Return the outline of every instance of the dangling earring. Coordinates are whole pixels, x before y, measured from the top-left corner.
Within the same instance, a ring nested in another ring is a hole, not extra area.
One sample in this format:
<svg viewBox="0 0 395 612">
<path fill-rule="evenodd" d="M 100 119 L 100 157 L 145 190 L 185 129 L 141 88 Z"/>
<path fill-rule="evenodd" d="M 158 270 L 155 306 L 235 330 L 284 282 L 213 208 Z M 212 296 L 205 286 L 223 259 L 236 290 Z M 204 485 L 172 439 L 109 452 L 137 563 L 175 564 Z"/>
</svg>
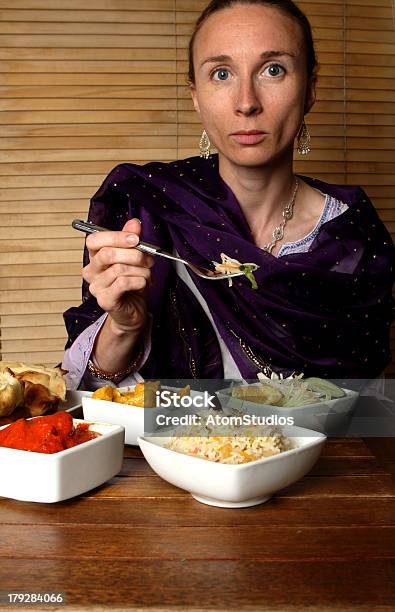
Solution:
<svg viewBox="0 0 395 612">
<path fill-rule="evenodd" d="M 300 155 L 307 155 L 311 150 L 310 145 L 311 139 L 309 131 L 304 121 L 303 122 L 299 132 L 297 139 L 297 150 Z"/>
<path fill-rule="evenodd" d="M 211 144 L 208 136 L 205 130 L 203 130 L 201 138 L 199 143 L 199 147 L 200 157 L 202 157 L 206 159 L 208 159 L 210 155 L 210 148 Z"/>
</svg>

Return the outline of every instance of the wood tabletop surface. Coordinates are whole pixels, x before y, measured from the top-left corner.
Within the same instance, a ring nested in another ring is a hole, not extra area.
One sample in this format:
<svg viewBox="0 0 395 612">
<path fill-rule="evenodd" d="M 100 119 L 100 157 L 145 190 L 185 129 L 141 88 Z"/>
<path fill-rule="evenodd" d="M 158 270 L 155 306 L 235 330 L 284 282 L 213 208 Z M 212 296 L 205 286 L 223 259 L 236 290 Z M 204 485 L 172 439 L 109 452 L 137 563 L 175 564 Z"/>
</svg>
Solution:
<svg viewBox="0 0 395 612">
<path fill-rule="evenodd" d="M 200 504 L 187 493 L 161 480 L 150 468 L 137 448 L 126 447 L 122 472 L 102 486 L 79 497 L 57 504 L 36 504 L 0 498 L 0 588 L 2 592 L 65 593 L 65 603 L 56 609 L 79 610 L 93 609 L 132 610 L 144 609 L 171 610 L 311 610 L 366 611 L 395 609 L 395 480 L 395 439 L 330 438 L 313 470 L 299 482 L 281 491 L 265 504 L 247 509 L 223 509 Z M 55 609 L 51 606 L 22 607 L 13 605 L 10 609 Z"/>
</svg>

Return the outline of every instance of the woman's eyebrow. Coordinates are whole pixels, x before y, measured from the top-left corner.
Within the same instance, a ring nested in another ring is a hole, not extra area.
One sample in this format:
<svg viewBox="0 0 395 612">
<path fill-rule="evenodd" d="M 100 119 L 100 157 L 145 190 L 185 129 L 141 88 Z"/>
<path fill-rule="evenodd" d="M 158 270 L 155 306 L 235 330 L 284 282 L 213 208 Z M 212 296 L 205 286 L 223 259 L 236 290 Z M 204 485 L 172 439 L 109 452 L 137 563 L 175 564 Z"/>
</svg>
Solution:
<svg viewBox="0 0 395 612">
<path fill-rule="evenodd" d="M 265 59 L 272 57 L 277 57 L 286 55 L 290 57 L 295 58 L 295 54 L 288 51 L 280 50 L 269 50 L 271 51 L 266 51 L 262 53 L 261 52 L 260 58 Z"/>
<path fill-rule="evenodd" d="M 223 62 L 230 61 L 231 59 L 231 57 L 226 55 L 220 55 L 216 56 L 212 56 L 202 61 L 201 66 L 202 66 L 206 63 Z"/>
<path fill-rule="evenodd" d="M 265 51 L 260 54 L 261 59 L 267 59 L 273 57 L 278 57 L 286 55 L 290 57 L 295 58 L 295 54 L 287 51 L 281 50 L 268 50 L 270 51 Z M 201 64 L 202 67 L 205 63 L 227 62 L 232 60 L 231 56 L 225 55 L 218 55 L 216 56 L 212 56 L 205 59 Z"/>
</svg>

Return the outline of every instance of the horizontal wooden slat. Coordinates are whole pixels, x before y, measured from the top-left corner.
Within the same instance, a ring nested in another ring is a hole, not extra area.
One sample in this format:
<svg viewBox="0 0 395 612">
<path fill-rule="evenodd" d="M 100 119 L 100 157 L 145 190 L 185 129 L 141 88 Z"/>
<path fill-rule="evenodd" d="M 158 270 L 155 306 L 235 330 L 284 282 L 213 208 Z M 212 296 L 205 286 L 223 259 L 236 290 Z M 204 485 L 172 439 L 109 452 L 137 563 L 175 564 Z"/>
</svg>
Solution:
<svg viewBox="0 0 395 612">
<path fill-rule="evenodd" d="M 391 89 L 384 89 L 384 88 L 378 91 L 370 90 L 354 90 L 350 89 L 347 93 L 347 101 L 355 101 L 361 104 L 360 105 L 359 108 L 363 107 L 364 102 L 370 102 L 372 101 L 376 103 L 387 102 L 384 112 L 391 112 L 391 103 L 395 102 L 395 91 Z M 359 112 L 358 110 L 355 112 Z"/>
<path fill-rule="evenodd" d="M 37 187 L 41 187 L 45 183 L 45 187 L 61 187 L 66 185 L 81 186 L 92 186 L 92 188 L 96 188 L 101 184 L 103 177 L 102 175 L 71 175 L 63 174 L 61 175 L 47 175 L 44 179 L 42 175 L 32 176 L 0 176 L 0 188 Z M 78 208 L 74 204 L 73 209 L 78 211 Z M 1 204 L 0 206 L 0 215 L 1 213 Z M 83 207 L 85 210 L 86 206 Z"/>
<path fill-rule="evenodd" d="M 82 250 L 84 242 L 84 238 L 78 236 L 76 231 L 71 238 L 63 238 L 59 237 L 45 240 L 32 238 L 17 240 L 3 240 L 4 252 L 0 254 L 0 263 L 22 263 L 29 262 L 28 257 L 30 253 L 33 263 L 37 263 L 45 261 L 47 263 L 57 263 L 63 261 L 82 261 Z M 62 259 L 68 253 L 68 259 Z"/>
<path fill-rule="evenodd" d="M 377 70 L 374 77 L 366 75 L 361 77 L 351 77 L 348 72 L 346 82 L 346 86 L 348 90 L 348 93 L 360 97 L 356 99 L 364 100 L 363 92 L 367 90 L 379 90 L 391 93 L 395 88 L 393 80 L 395 76 L 395 67 L 390 67 L 385 71 L 381 67 L 379 74 Z M 387 78 L 381 78 L 384 73 Z"/>
<path fill-rule="evenodd" d="M 382 126 L 386 125 L 395 126 L 395 115 L 390 113 L 386 114 L 377 112 L 375 115 L 372 111 L 370 114 L 364 113 L 358 113 L 354 112 L 347 115 L 347 120 L 349 125 L 366 125 L 375 126 L 377 125 Z"/>
<path fill-rule="evenodd" d="M 47 353 L 50 352 L 57 352 L 61 346 L 65 344 L 66 333 L 64 329 L 63 334 L 58 334 L 54 337 L 51 337 L 45 333 L 41 333 L 41 337 L 34 338 L 32 339 L 27 337 L 19 336 L 19 339 L 8 340 L 2 337 L 2 354 L 11 355 L 15 353 L 30 352 L 38 351 Z"/>
<path fill-rule="evenodd" d="M 345 4 L 345 13 L 348 19 L 349 18 L 355 17 L 359 18 L 363 18 L 363 19 L 367 17 L 371 19 L 374 18 L 379 19 L 392 19 L 393 15 L 391 4 L 391 0 L 389 0 L 381 6 L 379 6 L 379 3 L 370 2 L 369 5 L 363 5 L 361 2 L 356 5 L 347 1 Z"/>
<path fill-rule="evenodd" d="M 45 199 L 50 199 L 53 197 L 62 197 L 71 199 L 74 197 L 78 198 L 86 196 L 88 199 L 92 193 L 90 187 L 68 187 L 66 186 L 58 189 L 46 188 L 45 187 L 27 190 L 22 188 L 20 189 L 3 189 L 0 194 L 0 200 L 7 200 L 9 201 L 22 199 L 25 200 L 29 197 L 28 192 L 30 191 L 31 200 L 37 199 L 41 197 Z M 0 158 L 1 160 L 1 153 Z"/>
<path fill-rule="evenodd" d="M 28 363 L 38 363 L 51 366 L 55 366 L 61 364 L 64 354 L 64 350 L 60 349 L 57 351 L 40 351 L 39 348 L 36 350 L 31 352 L 9 353 L 4 352 L 2 355 L 3 360 L 22 361 Z"/>
<path fill-rule="evenodd" d="M 10 280 L 15 283 L 19 282 L 23 282 L 27 274 L 30 279 L 44 276 L 51 277 L 68 276 L 72 278 L 79 278 L 81 273 L 82 264 L 76 263 L 45 263 L 47 264 L 39 263 L 40 264 L 18 265 L 19 264 L 13 265 L 12 264 L 0 267 L 0 276 L 2 279 L 2 287 L 4 281 L 6 287 L 6 281 Z M 52 278 L 51 285 L 55 282 Z"/>
<path fill-rule="evenodd" d="M 50 302 L 46 300 L 42 301 L 16 302 L 11 304 L 9 303 L 0 303 L 0 316 L 12 314 L 17 315 L 26 315 L 46 313 L 56 313 L 61 312 L 68 308 L 75 306 L 78 302 L 81 296 L 76 294 L 74 298 L 67 301 L 61 300 L 52 301 Z"/>
<path fill-rule="evenodd" d="M 353 70 L 356 70 L 362 72 L 365 68 L 369 71 L 373 67 L 377 67 L 378 72 L 376 76 L 380 76 L 382 67 L 387 67 L 391 68 L 395 66 L 395 57 L 386 53 L 378 54 L 373 54 L 355 53 L 349 52 L 347 55 L 347 73 L 351 75 Z"/>
<path fill-rule="evenodd" d="M 347 53 L 357 54 L 359 53 L 363 54 L 382 55 L 384 56 L 389 55 L 395 55 L 395 45 L 391 44 L 391 42 L 382 42 L 378 40 L 376 42 L 358 41 L 352 41 L 348 40 L 346 43 L 346 49 Z"/>
<path fill-rule="evenodd" d="M 79 287 L 73 287 L 69 288 L 56 288 L 24 290 L 12 290 L 14 291 L 3 290 L 0 294 L 0 304 L 9 304 L 22 303 L 33 298 L 35 302 L 54 301 L 62 302 L 63 301 L 70 301 L 74 299 L 78 302 L 80 298 L 80 291 Z"/>
<path fill-rule="evenodd" d="M 177 56 L 177 51 L 174 46 L 167 48 L 155 48 L 145 47 L 128 49 L 130 48 L 102 48 L 95 46 L 91 48 L 79 47 L 70 48 L 58 47 L 25 47 L 21 46 L 17 48 L 0 47 L 0 60 L 15 60 L 24 61 L 41 60 L 76 60 L 80 62 L 92 60 L 97 61 L 108 61 L 113 60 L 128 61 L 169 60 L 175 60 Z"/>
<path fill-rule="evenodd" d="M 15 327 L 13 328 L 2 327 L 2 350 L 6 353 L 8 349 L 11 352 L 17 352 L 10 342 L 14 342 L 16 340 L 21 341 L 21 339 L 27 339 L 31 341 L 39 339 L 39 340 L 56 339 L 64 342 L 65 334 L 65 330 L 64 325 L 55 326 L 50 324 L 43 326 Z M 5 342 L 9 342 L 9 349 L 6 348 Z M 57 342 L 56 347 L 59 348 L 59 342 Z"/>
<path fill-rule="evenodd" d="M 39 73 L 34 76 L 34 82 L 36 86 L 57 85 L 106 85 L 110 79 L 112 86 L 117 85 L 174 85 L 176 82 L 176 75 L 172 74 L 151 73 L 137 74 L 114 74 L 108 73 L 95 74 L 97 73 L 73 74 Z M 28 73 L 19 72 L 0 75 L 0 85 L 24 85 L 28 84 L 32 76 Z"/>
<path fill-rule="evenodd" d="M 293 551 L 293 559 L 298 562 L 303 559 L 312 559 L 320 557 L 324 548 L 326 560 L 335 559 L 357 560 L 362 557 L 388 559 L 392 557 L 392 539 L 394 535 L 394 527 L 375 527 L 365 528 L 363 541 L 357 537 L 358 527 L 344 527 L 344 537 L 339 537 L 342 527 L 328 527 L 319 530 L 305 528 L 299 531 L 294 526 L 283 527 L 283 538 L 278 538 L 278 530 L 267 526 L 241 527 L 179 527 L 175 530 L 165 530 L 157 528 L 142 532 L 139 528 L 118 526 L 110 545 L 100 536 L 105 527 L 90 525 L 88 530 L 83 527 L 73 526 L 63 526 L 62 531 L 69 544 L 67 549 L 59 545 L 59 531 L 52 526 L 36 526 L 33 538 L 30 525 L 19 525 L 16 532 L 13 525 L 2 525 L 0 529 L 0 552 L 3 558 L 7 558 L 7 550 L 13 550 L 12 559 L 22 558 L 39 559 L 42 553 L 42 542 L 45 541 L 47 558 L 78 559 L 103 559 L 121 558 L 125 560 L 139 558 L 183 559 L 187 558 L 196 559 L 204 557 L 212 559 L 261 559 L 290 560 L 289 551 Z M 191 548 L 189 539 L 195 536 L 195 546 Z M 231 529 L 237 529 L 238 537 L 234 537 Z M 232 538 L 232 548 L 226 543 Z M 260 545 L 263 538 L 267 546 Z M 127 545 L 133 538 L 133 546 Z"/>
<path fill-rule="evenodd" d="M 359 41 L 372 43 L 376 43 L 380 42 L 380 44 L 386 43 L 390 44 L 394 42 L 393 31 L 388 31 L 383 28 L 379 33 L 375 30 L 350 29 L 346 29 L 346 41 L 354 42 Z"/>
<path fill-rule="evenodd" d="M 69 136 L 73 137 L 98 136 L 98 128 L 97 124 L 78 123 L 60 124 L 36 124 L 6 125 L 2 126 L 0 138 L 5 137 L 58 137 L 65 137 Z M 132 136 L 140 136 L 148 133 L 151 135 L 177 135 L 177 126 L 173 123 L 123 123 L 100 123 L 100 136 L 118 135 L 123 136 L 127 135 Z M 52 167 L 49 163 L 47 167 Z"/>
<path fill-rule="evenodd" d="M 81 23 L 117 23 L 146 24 L 152 22 L 153 18 L 151 10 L 140 11 L 134 10 L 130 6 L 129 10 L 85 10 L 81 9 L 75 10 L 61 10 L 58 5 L 57 9 L 43 10 L 38 9 L 32 10 L 15 9 L 17 10 L 3 9 L 1 13 L 2 19 L 6 22 L 40 23 L 44 22 Z M 155 24 L 174 24 L 174 10 L 162 11 L 157 10 L 154 16 Z"/>
<path fill-rule="evenodd" d="M 93 111 L 48 111 L 2 112 L 0 116 L 0 122 L 14 124 L 41 123 L 45 122 L 46 116 L 48 123 L 58 123 L 62 124 L 66 122 L 87 123 L 97 123 L 109 121 L 110 113 L 91 110 Z M 124 123 L 135 122 L 142 122 L 148 124 L 152 122 L 164 123 L 165 122 L 174 123 L 176 116 L 175 111 L 119 111 L 113 110 L 111 113 L 111 119 L 116 123 L 120 122 Z"/>
<path fill-rule="evenodd" d="M 56 46 L 66 48 L 91 48 L 97 46 L 98 42 L 97 38 L 98 34 L 79 35 L 55 34 L 15 34 L 11 35 L 3 34 L 0 35 L 0 47 L 47 47 Z M 174 48 L 175 44 L 175 37 L 172 35 L 163 36 L 151 35 L 132 35 L 123 34 L 119 35 L 115 34 L 100 34 L 100 48 L 107 48 L 115 47 L 122 48 L 156 48 L 160 49 L 165 48 Z"/>
<path fill-rule="evenodd" d="M 354 31 L 371 31 L 380 32 L 380 36 L 382 31 L 393 31 L 393 20 L 389 16 L 386 18 L 380 18 L 376 15 L 367 17 L 357 16 L 351 16 L 348 13 L 347 18 L 347 28 Z"/>
<path fill-rule="evenodd" d="M 42 138 L 38 137 L 33 139 L 29 138 L 0 138 L 0 150 L 44 150 L 53 149 L 57 150 L 62 149 L 117 149 L 130 149 L 134 148 L 139 149 L 158 149 L 167 147 L 172 148 L 176 148 L 177 144 L 177 136 L 152 136 L 148 134 L 144 136 L 94 136 L 86 137 L 82 140 L 77 137 L 65 137 L 60 140 L 56 138 Z"/>
<path fill-rule="evenodd" d="M 22 249 L 23 245 L 10 241 L 3 245 L 3 252 L 0 252 L 0 265 L 8 266 L 9 265 L 61 263 L 63 262 L 78 263 L 82 263 L 82 249 L 83 245 L 80 241 L 79 249 L 75 238 L 70 245 L 70 241 L 62 240 L 48 244 L 46 243 L 43 248 L 42 240 L 36 240 L 32 239 L 28 241 L 24 241 L 26 248 L 25 253 Z"/>
<path fill-rule="evenodd" d="M 35 314 L 6 314 L 2 316 L 2 330 L 10 330 L 14 328 L 33 326 L 38 329 L 48 326 L 61 326 L 63 323 L 63 318 L 60 311 L 55 313 Z"/>
<path fill-rule="evenodd" d="M 99 503 L 91 498 L 81 498 L 78 503 L 78 514 L 80 523 L 90 525 L 106 525 L 109 516 L 116 510 L 116 523 L 120 526 L 134 525 L 136 527 L 153 526 L 169 528 L 187 527 L 197 523 L 209 527 L 212 522 L 212 513 L 206 512 L 192 500 L 174 497 L 170 499 L 160 499 L 161 513 L 151 513 L 152 500 L 139 499 L 138 504 L 132 504 L 126 499 L 101 499 Z M 343 525 L 351 524 L 358 525 L 390 524 L 391 511 L 395 507 L 392 499 L 375 500 L 376 515 L 372 515 L 369 508 L 362 505 L 359 500 L 350 498 L 343 499 L 341 508 L 333 507 L 330 517 L 325 510 L 326 501 L 318 498 L 306 500 L 287 498 L 280 499 L 274 497 L 265 508 L 265 517 L 272 526 L 289 526 L 290 520 L 294 526 L 303 526 L 307 523 L 312 526 Z M 42 506 L 42 513 L 33 512 L 30 504 L 21 504 L 16 513 L 14 505 L 8 500 L 2 500 L 1 510 L 4 523 L 11 525 L 32 524 L 40 524 L 55 525 L 59 523 L 71 524 L 75 522 L 74 508 L 72 504 L 53 507 Z M 224 527 L 254 525 L 261 528 L 262 515 L 258 512 L 242 512 L 242 521 L 239 513 L 222 512 L 221 522 Z M 139 459 L 132 460 L 134 478 L 138 477 L 136 470 L 148 467 L 146 462 Z"/>
<path fill-rule="evenodd" d="M 32 24 L 30 22 L 18 21 L 12 21 L 8 22 L 2 19 L 0 22 L 0 37 L 3 35 L 10 35 L 21 36 L 34 34 L 34 36 L 59 34 L 60 36 L 67 35 L 72 35 L 73 37 L 97 35 L 104 36 L 109 35 L 137 37 L 141 42 L 141 47 L 147 46 L 140 37 L 142 35 L 155 35 L 159 38 L 164 37 L 167 39 L 176 33 L 175 25 L 171 23 L 156 23 L 148 20 L 146 23 L 122 23 L 89 22 L 81 23 L 77 21 L 72 23 L 66 22 L 57 22 L 55 13 L 53 22 L 37 21 Z M 153 47 L 159 46 L 154 43 Z"/>
<path fill-rule="evenodd" d="M 16 214 L 25 213 L 32 213 L 71 212 L 76 212 L 87 209 L 89 202 L 87 199 L 76 199 L 68 201 L 63 199 L 39 200 L 34 201 L 21 199 L 17 202 L 13 201 L 4 201 L 0 202 L 0 213 L 3 214 L 8 213 L 11 206 L 14 213 Z M 45 180 L 45 176 L 41 178 L 42 184 Z"/>
<path fill-rule="evenodd" d="M 45 98 L 52 98 L 65 100 L 69 98 L 82 100 L 83 99 L 89 100 L 93 98 L 99 100 L 110 98 L 115 100 L 130 99 L 137 101 L 141 99 L 156 101 L 160 104 L 162 99 L 169 100 L 173 100 L 177 98 L 177 87 L 170 85 L 152 85 L 140 86 L 136 85 L 122 86 L 123 85 L 116 86 L 108 85 L 100 87 L 88 86 L 71 84 L 66 86 L 58 85 L 47 85 L 44 90 L 40 85 L 30 85 L 0 86 L 0 92 L 2 99 L 6 100 L 8 98 L 25 100 Z"/>
<path fill-rule="evenodd" d="M 16 291 L 16 290 L 29 292 L 31 290 L 46 289 L 50 288 L 56 290 L 62 288 L 76 288 L 80 289 L 81 281 L 78 275 L 66 275 L 62 276 L 58 275 L 56 278 L 44 276 L 30 276 L 30 274 L 25 276 L 12 277 L 8 278 L 3 278 L 1 282 L 2 287 L 2 291 Z"/>
<path fill-rule="evenodd" d="M 143 159 L 146 161 L 162 160 L 167 161 L 174 160 L 177 156 L 176 149 L 125 149 L 101 149 L 55 150 L 47 151 L 43 150 L 39 151 L 14 151 L 0 152 L 0 163 L 5 162 L 30 162 L 37 161 L 41 162 L 50 161 L 86 161 L 98 159 L 101 160 L 112 160 L 113 166 L 126 160 Z M 197 154 L 195 149 L 193 154 Z"/>
<path fill-rule="evenodd" d="M 34 60 L 30 59 L 22 62 L 19 60 L 14 60 L 2 61 L 2 72 L 13 73 L 13 72 L 34 73 L 40 73 L 47 72 L 52 74 L 59 73 L 93 73 L 97 72 L 104 73 L 124 73 L 128 74 L 152 72 L 158 74 L 174 74 L 177 70 L 176 62 L 171 60 L 139 61 L 115 60 L 117 61 L 99 60 L 92 61 L 70 60 L 59 61 L 49 60 Z"/>
<path fill-rule="evenodd" d="M 140 0 L 84 0 L 84 5 L 82 10 L 80 0 L 69 0 L 67 4 L 67 9 L 76 11 L 83 10 L 116 10 L 141 11 L 141 4 Z M 56 10 L 60 9 L 58 0 L 12 0 L 0 0 L 0 8 L 11 9 L 37 9 Z M 144 0 L 144 9 L 147 11 L 174 11 L 174 0 Z"/>
</svg>

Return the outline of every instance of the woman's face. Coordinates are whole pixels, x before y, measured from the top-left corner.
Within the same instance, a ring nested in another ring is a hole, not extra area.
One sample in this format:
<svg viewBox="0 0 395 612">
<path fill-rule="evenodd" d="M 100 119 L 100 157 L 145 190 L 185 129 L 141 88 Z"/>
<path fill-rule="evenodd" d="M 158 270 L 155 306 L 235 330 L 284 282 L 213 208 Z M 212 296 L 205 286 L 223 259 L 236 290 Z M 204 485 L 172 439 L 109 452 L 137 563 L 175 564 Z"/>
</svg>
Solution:
<svg viewBox="0 0 395 612">
<path fill-rule="evenodd" d="M 307 78 L 304 36 L 298 23 L 277 9 L 260 5 L 235 5 L 212 14 L 202 26 L 195 39 L 194 52 L 195 82 L 191 89 L 194 105 L 210 138 L 222 157 L 232 164 L 251 167 L 265 165 L 284 156 L 292 156 L 293 143 L 302 123 L 304 114 L 309 111 L 315 100 L 314 81 Z"/>
</svg>

